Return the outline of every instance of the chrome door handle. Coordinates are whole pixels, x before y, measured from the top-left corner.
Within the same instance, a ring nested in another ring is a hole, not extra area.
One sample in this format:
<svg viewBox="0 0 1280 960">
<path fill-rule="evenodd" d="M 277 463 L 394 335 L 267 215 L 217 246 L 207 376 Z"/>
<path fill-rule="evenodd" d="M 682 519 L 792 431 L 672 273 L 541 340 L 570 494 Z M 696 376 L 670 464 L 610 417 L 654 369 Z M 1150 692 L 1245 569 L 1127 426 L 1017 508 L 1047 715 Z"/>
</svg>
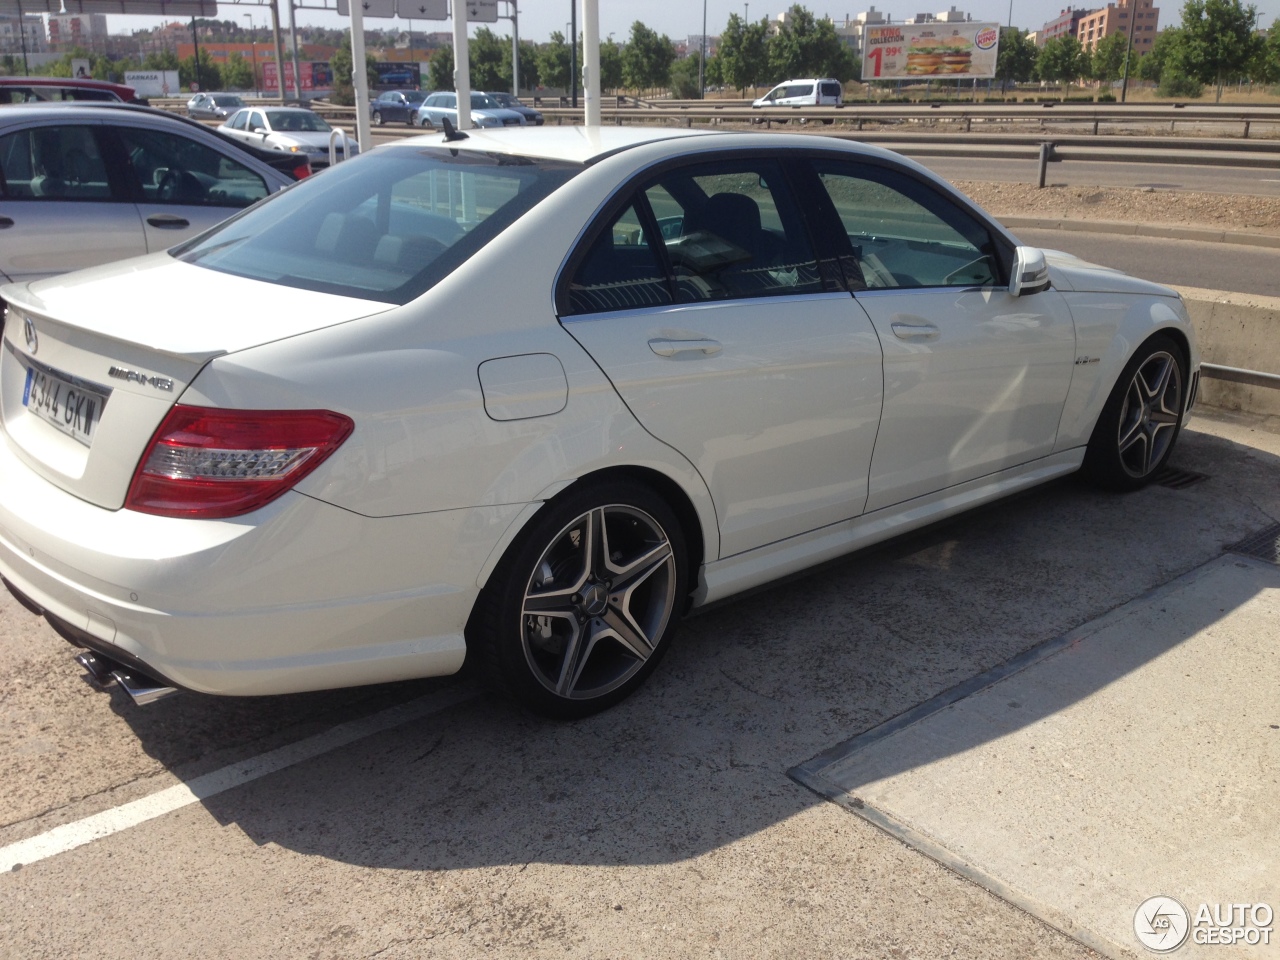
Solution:
<svg viewBox="0 0 1280 960">
<path fill-rule="evenodd" d="M 895 336 L 904 340 L 932 340 L 940 336 L 940 330 L 936 325 L 929 323 L 909 323 L 899 322 L 891 322 L 891 328 Z"/>
<path fill-rule="evenodd" d="M 14 226 L 14 221 L 10 218 L 6 216 L 0 216 L 0 229 L 7 228 Z"/>
<path fill-rule="evenodd" d="M 709 339 L 680 340 L 660 338 L 655 338 L 648 341 L 649 348 L 658 356 L 668 358 L 689 353 L 700 353 L 706 356 L 718 354 L 723 348 L 720 342 Z"/>
</svg>

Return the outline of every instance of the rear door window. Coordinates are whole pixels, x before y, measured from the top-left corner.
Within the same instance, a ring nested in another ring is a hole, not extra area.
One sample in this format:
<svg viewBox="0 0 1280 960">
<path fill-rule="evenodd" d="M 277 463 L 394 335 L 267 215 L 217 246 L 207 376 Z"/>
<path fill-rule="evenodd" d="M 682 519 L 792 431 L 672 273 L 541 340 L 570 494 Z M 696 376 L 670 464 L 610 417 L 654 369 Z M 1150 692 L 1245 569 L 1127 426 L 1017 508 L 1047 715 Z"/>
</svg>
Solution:
<svg viewBox="0 0 1280 960">
<path fill-rule="evenodd" d="M 0 171 L 3 175 L 4 196 L 9 199 L 107 201 L 124 199 L 114 194 L 103 156 L 93 129 L 88 126 L 48 126 L 28 129 L 0 138 Z"/>
</svg>

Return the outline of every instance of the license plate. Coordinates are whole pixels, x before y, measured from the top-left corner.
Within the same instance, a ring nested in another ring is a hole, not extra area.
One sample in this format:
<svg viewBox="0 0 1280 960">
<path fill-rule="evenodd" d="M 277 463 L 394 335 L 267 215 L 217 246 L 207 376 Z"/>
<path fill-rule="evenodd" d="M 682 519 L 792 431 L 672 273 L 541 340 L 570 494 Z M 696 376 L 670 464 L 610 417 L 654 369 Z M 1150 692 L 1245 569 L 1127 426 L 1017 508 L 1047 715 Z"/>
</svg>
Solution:
<svg viewBox="0 0 1280 960">
<path fill-rule="evenodd" d="M 90 446 L 107 399 L 107 394 L 89 387 L 84 384 L 43 369 L 28 366 L 23 396 L 23 404 L 30 412 L 86 446 Z"/>
</svg>

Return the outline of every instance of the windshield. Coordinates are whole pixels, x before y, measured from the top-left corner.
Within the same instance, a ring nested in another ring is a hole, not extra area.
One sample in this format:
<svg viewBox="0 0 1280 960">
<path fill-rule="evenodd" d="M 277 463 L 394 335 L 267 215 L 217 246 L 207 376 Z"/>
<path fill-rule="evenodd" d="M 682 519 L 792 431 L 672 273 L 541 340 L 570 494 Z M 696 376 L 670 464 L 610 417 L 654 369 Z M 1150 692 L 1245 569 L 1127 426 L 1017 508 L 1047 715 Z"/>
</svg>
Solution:
<svg viewBox="0 0 1280 960">
<path fill-rule="evenodd" d="M 271 129 L 278 132 L 327 132 L 331 130 L 330 125 L 321 117 L 309 111 L 279 111 L 267 111 L 266 115 Z"/>
<path fill-rule="evenodd" d="M 480 94 L 473 94 L 471 97 L 471 105 L 473 109 L 501 109 L 500 105 L 492 98 L 486 95 Z"/>
<path fill-rule="evenodd" d="M 434 148 L 378 150 L 326 170 L 322 176 L 303 181 L 170 253 L 180 260 L 216 271 L 304 289 L 401 304 L 415 298 L 457 268 L 531 208 L 582 169 L 581 165 L 498 154 L 482 154 Z"/>
<path fill-rule="evenodd" d="M 419 91 L 403 91 L 403 94 L 407 101 L 414 102 L 423 102 L 426 98 L 426 93 Z"/>
</svg>

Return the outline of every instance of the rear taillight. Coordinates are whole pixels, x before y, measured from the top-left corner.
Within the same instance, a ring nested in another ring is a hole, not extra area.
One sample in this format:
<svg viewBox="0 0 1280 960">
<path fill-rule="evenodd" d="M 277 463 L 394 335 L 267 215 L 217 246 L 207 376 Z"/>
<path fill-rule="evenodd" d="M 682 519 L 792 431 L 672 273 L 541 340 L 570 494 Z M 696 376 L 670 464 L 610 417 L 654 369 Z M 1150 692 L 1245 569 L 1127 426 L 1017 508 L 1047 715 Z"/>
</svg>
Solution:
<svg viewBox="0 0 1280 960">
<path fill-rule="evenodd" d="M 126 509 L 167 516 L 202 518 L 222 518 L 242 515 L 261 507 L 293 487 L 338 448 L 355 427 L 350 417 L 322 410 L 276 411 L 216 409 L 180 405 L 173 407 L 153 437 L 134 476 L 125 504 Z"/>
<path fill-rule="evenodd" d="M 298 181 L 312 175 L 312 170 L 309 160 L 304 160 L 292 169 L 292 174 L 293 178 Z"/>
</svg>

